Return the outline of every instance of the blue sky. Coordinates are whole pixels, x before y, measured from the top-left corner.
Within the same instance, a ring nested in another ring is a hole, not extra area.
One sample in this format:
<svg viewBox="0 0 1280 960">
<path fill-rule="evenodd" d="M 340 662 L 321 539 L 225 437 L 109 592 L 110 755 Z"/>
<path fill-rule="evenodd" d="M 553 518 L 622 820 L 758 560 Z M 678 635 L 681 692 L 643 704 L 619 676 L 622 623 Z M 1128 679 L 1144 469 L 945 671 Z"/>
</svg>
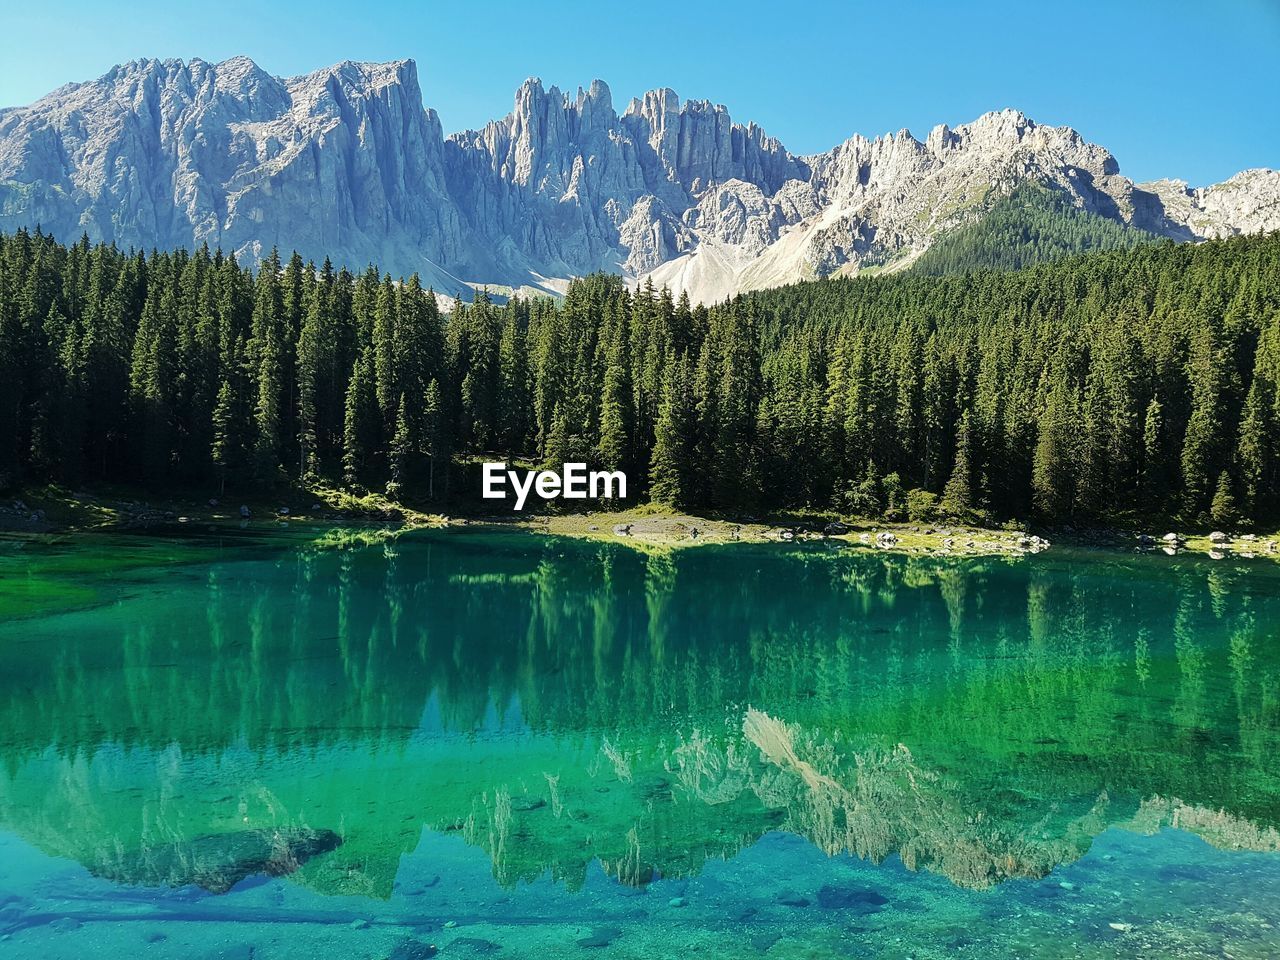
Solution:
<svg viewBox="0 0 1280 960">
<path fill-rule="evenodd" d="M 871 136 L 908 127 L 920 138 L 937 122 L 963 123 L 990 109 L 1015 106 L 1042 123 L 1069 124 L 1116 154 L 1123 172 L 1139 180 L 1168 175 L 1204 185 L 1253 166 L 1280 167 L 1280 0 L 1019 0 L 929 0 L 696 3 L 526 0 L 518 3 L 245 2 L 226 0 L 197 5 L 141 0 L 113 11 L 101 3 L 22 0 L 9 6 L 0 25 L 0 106 L 29 102 L 65 82 L 97 77 L 115 63 L 144 56 L 220 59 L 246 53 L 272 73 L 291 76 L 344 59 L 383 60 L 410 57 L 417 60 L 425 101 L 440 112 L 446 131 L 475 126 L 509 111 L 514 87 L 531 74 L 570 91 L 598 76 L 611 84 L 616 106 L 656 85 L 726 104 L 737 121 L 754 120 L 798 154 L 825 150 L 856 131 Z"/>
</svg>

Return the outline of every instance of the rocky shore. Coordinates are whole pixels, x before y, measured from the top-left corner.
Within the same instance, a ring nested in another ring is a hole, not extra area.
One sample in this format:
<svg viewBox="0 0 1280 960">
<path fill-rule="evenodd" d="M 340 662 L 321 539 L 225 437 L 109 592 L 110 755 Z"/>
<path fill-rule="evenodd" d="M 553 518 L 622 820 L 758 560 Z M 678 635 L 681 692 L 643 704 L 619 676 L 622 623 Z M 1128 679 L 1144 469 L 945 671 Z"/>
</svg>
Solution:
<svg viewBox="0 0 1280 960">
<path fill-rule="evenodd" d="M 270 498 L 144 499 L 118 491 L 92 492 L 46 488 L 0 498 L 0 533 L 31 534 L 160 530 L 191 525 L 233 525 L 248 529 L 300 527 L 374 528 L 394 532 L 425 527 L 499 527 L 623 544 L 638 550 L 678 549 L 709 544 L 827 542 L 862 549 L 932 556 L 1021 556 L 1041 553 L 1058 543 L 1082 547 L 1169 555 L 1202 554 L 1218 560 L 1235 557 L 1280 559 L 1280 536 L 1249 532 L 1138 532 L 1113 528 L 1063 528 L 1040 532 L 949 523 L 899 523 L 835 519 L 825 516 L 724 519 L 703 517 L 650 505 L 619 512 L 594 512 L 574 514 L 454 516 L 424 512 L 372 494 L 359 497 L 337 490 L 296 490 Z"/>
</svg>

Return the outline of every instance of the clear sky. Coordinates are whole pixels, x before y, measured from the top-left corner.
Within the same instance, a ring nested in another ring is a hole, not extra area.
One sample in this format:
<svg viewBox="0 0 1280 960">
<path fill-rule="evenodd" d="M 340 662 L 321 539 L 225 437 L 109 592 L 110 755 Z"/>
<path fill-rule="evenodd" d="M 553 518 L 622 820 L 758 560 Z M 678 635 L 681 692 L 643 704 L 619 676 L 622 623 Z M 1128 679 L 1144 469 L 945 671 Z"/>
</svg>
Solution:
<svg viewBox="0 0 1280 960">
<path fill-rule="evenodd" d="M 1069 124 L 1116 154 L 1124 173 L 1139 180 L 1168 175 L 1205 185 L 1252 166 L 1280 167 L 1280 0 L 853 0 L 700 2 L 655 0 L 562 3 L 555 0 L 482 3 L 235 0 L 195 3 L 170 0 L 107 4 L 90 0 L 13 0 L 0 18 L 0 106 L 28 103 L 64 82 L 96 78 L 115 63 L 140 57 L 223 59 L 245 53 L 273 74 L 293 75 L 343 60 L 416 59 L 426 103 L 439 111 L 447 133 L 508 113 L 514 89 L 529 75 L 572 91 L 599 76 L 610 84 L 619 111 L 630 97 L 657 86 L 726 104 L 737 121 L 755 120 L 796 154 L 825 150 L 855 132 L 872 136 L 906 127 L 921 138 L 937 122 L 962 123 L 994 108 L 1016 107 L 1041 123 Z"/>
</svg>

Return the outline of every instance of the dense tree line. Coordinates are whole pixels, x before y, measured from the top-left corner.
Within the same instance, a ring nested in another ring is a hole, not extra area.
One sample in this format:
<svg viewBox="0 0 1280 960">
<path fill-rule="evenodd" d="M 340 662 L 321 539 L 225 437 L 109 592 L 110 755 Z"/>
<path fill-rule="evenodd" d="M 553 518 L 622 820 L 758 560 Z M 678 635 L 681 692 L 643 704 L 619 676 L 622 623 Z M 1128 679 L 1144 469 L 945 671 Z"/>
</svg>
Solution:
<svg viewBox="0 0 1280 960">
<path fill-rule="evenodd" d="M 574 282 L 562 301 L 513 299 L 500 306 L 482 294 L 445 314 L 414 276 L 400 283 L 371 267 L 359 275 L 271 255 L 254 271 L 208 249 L 142 254 L 22 232 L 0 240 L 0 478 L 10 484 L 44 480 L 228 487 L 322 480 L 414 499 L 445 498 L 460 459 L 484 453 L 554 465 L 574 459 L 628 472 L 635 495 L 692 509 L 738 511 L 813 506 L 862 515 L 1027 518 L 1072 522 L 1177 515 L 1192 521 L 1275 520 L 1280 514 L 1280 236 L 1192 245 L 1164 243 L 1080 257 L 1023 271 L 819 281 L 741 297 L 709 309 L 649 288 L 633 293 L 616 277 L 597 275 Z"/>
<path fill-rule="evenodd" d="M 951 231 L 938 238 L 912 267 L 914 272 L 938 276 L 980 269 L 1020 269 L 1061 259 L 1074 253 L 1129 249 L 1156 239 L 1154 235 L 1118 222 L 1096 213 L 1077 208 L 1065 193 L 1028 182 L 1021 185 L 1009 195 L 998 200 L 982 218 Z"/>
</svg>

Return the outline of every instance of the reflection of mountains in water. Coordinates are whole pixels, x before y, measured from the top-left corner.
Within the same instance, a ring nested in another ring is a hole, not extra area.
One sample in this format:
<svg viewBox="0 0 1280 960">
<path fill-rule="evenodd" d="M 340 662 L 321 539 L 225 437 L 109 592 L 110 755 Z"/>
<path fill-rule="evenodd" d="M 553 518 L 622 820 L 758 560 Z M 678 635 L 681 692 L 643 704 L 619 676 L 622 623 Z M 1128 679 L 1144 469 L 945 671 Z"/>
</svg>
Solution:
<svg viewBox="0 0 1280 960">
<path fill-rule="evenodd" d="M 205 566 L 179 590 L 25 625 L 24 644 L 0 643 L 0 821 L 42 846 L 108 872 L 107 851 L 128 851 L 124 865 L 175 855 L 206 837 L 244 829 L 336 829 L 345 844 L 300 866 L 299 879 L 325 891 L 387 895 L 400 853 L 413 849 L 422 828 L 456 830 L 488 851 L 504 884 L 549 871 L 575 885 L 594 858 L 627 883 L 698 870 L 707 857 L 730 855 L 772 828 L 792 829 L 825 849 L 879 859 L 892 853 L 971 888 L 1036 875 L 1079 856 L 1106 825 L 1180 824 L 1223 846 L 1274 850 L 1280 791 L 1270 761 L 1279 743 L 1273 648 L 1260 625 L 1275 622 L 1267 574 L 1184 562 L 950 561 L 894 556 L 792 554 L 741 547 L 645 558 L 617 550 L 527 538 L 447 536 L 347 551 L 298 551 L 270 561 Z"/>
<path fill-rule="evenodd" d="M 132 850 L 117 850 L 114 859 L 106 858 L 90 866 L 96 874 L 127 884 L 170 887 L 196 886 L 213 893 L 226 893 L 239 882 L 251 876 L 283 876 L 296 872 L 302 864 L 341 845 L 341 838 L 331 830 L 272 829 L 232 831 L 176 840 L 166 844 L 145 844 Z"/>
</svg>

